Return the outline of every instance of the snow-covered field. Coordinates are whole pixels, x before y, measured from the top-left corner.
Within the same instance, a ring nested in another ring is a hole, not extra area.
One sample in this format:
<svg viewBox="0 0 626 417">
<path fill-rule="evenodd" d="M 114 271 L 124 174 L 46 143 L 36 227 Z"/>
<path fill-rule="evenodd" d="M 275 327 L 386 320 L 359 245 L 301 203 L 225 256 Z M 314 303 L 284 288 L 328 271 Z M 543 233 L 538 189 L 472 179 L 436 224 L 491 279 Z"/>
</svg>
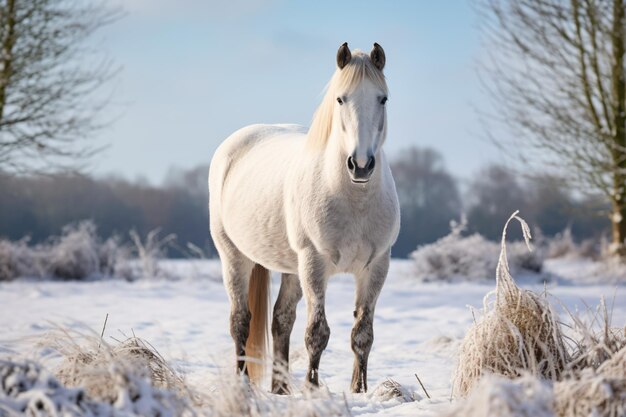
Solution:
<svg viewBox="0 0 626 417">
<path fill-rule="evenodd" d="M 165 267 L 184 277 L 180 280 L 142 280 L 135 282 L 108 280 L 88 282 L 22 281 L 0 283 L 0 357 L 17 356 L 38 359 L 34 339 L 58 325 L 83 330 L 87 327 L 99 333 L 108 313 L 105 337 L 121 339 L 134 334 L 150 342 L 170 364 L 184 373 L 189 384 L 201 390 L 218 390 L 220 374 L 233 372 L 234 356 L 228 325 L 229 305 L 221 282 L 219 261 L 168 261 Z M 349 394 L 353 355 L 350 348 L 350 334 L 353 317 L 354 282 L 351 276 L 334 276 L 328 286 L 326 310 L 331 331 L 329 344 L 322 358 L 320 373 L 322 382 L 336 395 L 345 397 L 352 416 L 428 416 L 441 414 L 450 407 L 452 374 L 459 344 L 473 319 L 469 306 L 481 309 L 484 295 L 493 289 L 493 282 L 471 283 L 421 283 L 412 277 L 412 261 L 395 260 L 378 303 L 375 320 L 375 343 L 370 357 L 368 374 L 370 394 Z M 583 311 L 598 304 L 601 297 L 606 297 L 609 308 L 614 303 L 611 316 L 615 327 L 626 325 L 626 287 L 609 284 L 576 283 L 569 280 L 553 279 L 547 283 L 547 290 L 569 309 Z M 300 385 L 304 379 L 307 361 L 304 345 L 305 307 L 302 301 L 291 340 L 291 373 Z M 416 401 L 403 403 L 396 399 L 382 401 L 370 393 L 389 377 L 416 394 Z M 556 274 L 578 275 L 585 267 L 566 260 L 547 262 L 546 269 Z M 521 286 L 543 293 L 544 285 L 540 276 L 530 276 L 521 280 Z M 427 399 L 414 374 L 419 376 L 432 399 Z M 272 289 L 275 298 L 278 286 L 274 281 Z M 566 313 L 560 317 L 567 322 Z"/>
</svg>

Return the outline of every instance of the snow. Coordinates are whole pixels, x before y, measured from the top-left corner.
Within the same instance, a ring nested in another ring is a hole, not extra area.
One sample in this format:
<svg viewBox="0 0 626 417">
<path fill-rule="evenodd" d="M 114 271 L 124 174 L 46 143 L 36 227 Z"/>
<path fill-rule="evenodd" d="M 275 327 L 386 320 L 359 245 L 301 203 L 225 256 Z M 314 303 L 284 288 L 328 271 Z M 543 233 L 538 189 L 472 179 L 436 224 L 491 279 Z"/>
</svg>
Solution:
<svg viewBox="0 0 626 417">
<path fill-rule="evenodd" d="M 109 280 L 81 282 L 31 281 L 0 282 L 0 357 L 16 356 L 39 360 L 43 354 L 36 346 L 35 340 L 58 325 L 74 329 L 90 328 L 99 333 L 105 317 L 109 313 L 105 337 L 121 339 L 134 334 L 150 342 L 173 367 L 182 371 L 190 385 L 200 390 L 215 390 L 221 375 L 233 372 L 234 354 L 228 326 L 229 305 L 221 280 L 218 261 L 167 261 L 162 267 L 183 278 L 179 280 L 143 280 L 132 282 Z M 339 398 L 345 394 L 352 416 L 436 416 L 451 410 L 451 377 L 459 344 L 473 320 L 469 305 L 480 309 L 484 295 L 493 289 L 494 282 L 419 282 L 413 275 L 414 261 L 394 260 L 385 286 L 378 302 L 375 319 L 375 340 L 368 368 L 369 394 L 349 394 L 353 355 L 350 348 L 350 334 L 353 321 L 354 282 L 352 277 L 343 275 L 331 278 L 328 286 L 326 311 L 331 332 L 329 344 L 322 358 L 320 373 L 321 381 Z M 609 307 L 615 299 L 612 314 L 614 326 L 623 327 L 626 322 L 626 304 L 625 287 L 611 283 L 584 282 L 578 285 L 576 278 L 592 268 L 589 261 L 563 259 L 546 262 L 547 275 L 560 274 L 564 279 L 553 279 L 547 283 L 547 290 L 571 311 L 586 311 L 588 307 L 597 305 L 601 297 L 606 297 Z M 291 341 L 291 374 L 301 389 L 308 358 L 304 346 L 305 306 L 301 301 Z M 376 387 L 390 379 L 400 383 L 406 401 L 375 394 Z M 525 280 L 522 286 L 538 292 L 544 292 L 543 277 L 538 275 Z M 414 374 L 419 376 L 432 399 L 427 399 Z M 275 298 L 279 286 L 275 275 L 272 290 Z"/>
</svg>

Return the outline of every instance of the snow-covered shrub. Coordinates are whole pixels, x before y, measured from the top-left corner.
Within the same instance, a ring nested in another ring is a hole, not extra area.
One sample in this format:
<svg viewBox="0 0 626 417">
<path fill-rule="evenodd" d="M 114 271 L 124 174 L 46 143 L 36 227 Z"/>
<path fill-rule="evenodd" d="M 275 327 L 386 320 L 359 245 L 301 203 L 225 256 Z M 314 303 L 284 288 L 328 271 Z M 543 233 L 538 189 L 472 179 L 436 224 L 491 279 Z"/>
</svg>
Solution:
<svg viewBox="0 0 626 417">
<path fill-rule="evenodd" d="M 125 244 L 119 236 L 113 236 L 103 241 L 97 234 L 96 224 L 88 220 L 64 226 L 61 236 L 49 238 L 47 242 L 34 246 L 28 246 L 28 239 L 12 242 L 0 238 L 0 282 L 21 278 L 48 278 L 68 280 L 85 280 L 112 277 L 133 280 L 144 278 L 171 278 L 170 274 L 160 267 L 160 262 L 165 256 L 167 249 L 174 243 L 175 235 L 170 235 L 160 238 L 158 229 L 149 232 L 143 241 L 136 231 L 131 231 L 130 236 L 133 244 Z"/>
<path fill-rule="evenodd" d="M 133 278 L 132 273 L 132 269 L 130 265 L 130 261 L 132 257 L 132 249 L 128 244 L 123 244 L 120 237 L 116 235 L 109 238 L 99 245 L 98 250 L 100 269 L 100 273 L 106 276 L 123 278 L 130 281 Z"/>
<path fill-rule="evenodd" d="M 60 353 L 63 359 L 56 372 L 57 376 L 62 383 L 68 386 L 82 386 L 91 397 L 113 403 L 119 399 L 119 379 L 118 374 L 123 374 L 121 379 L 129 382 L 147 379 L 155 387 L 175 391 L 184 389 L 183 379 L 171 368 L 167 364 L 157 351 L 140 338 L 132 337 L 112 345 L 95 336 L 58 330 L 47 335 L 45 344 Z"/>
<path fill-rule="evenodd" d="M 71 224 L 64 227 L 60 238 L 54 239 L 50 244 L 49 249 L 49 253 L 47 258 L 49 271 L 52 276 L 63 279 L 72 280 L 81 280 L 92 277 L 100 272 L 100 257 L 98 251 L 98 238 L 96 232 L 96 225 L 91 221 L 85 221 L 75 224 Z"/>
<path fill-rule="evenodd" d="M 165 257 L 166 250 L 173 242 L 176 238 L 175 234 L 170 234 L 162 238 L 159 235 L 161 229 L 154 229 L 148 233 L 144 242 L 135 230 L 130 231 L 130 236 L 135 246 L 136 255 L 139 261 L 138 266 L 140 267 L 133 272 L 134 278 L 168 278 L 166 271 L 159 267 L 159 261 Z"/>
<path fill-rule="evenodd" d="M 490 374 L 485 375 L 472 391 L 468 398 L 456 404 L 446 417 L 472 417 L 487 416 L 510 417 L 526 416 L 531 417 L 587 417 L 591 416 L 606 417 L 626 416 L 626 347 L 596 370 L 592 368 L 586 368 L 557 382 L 546 381 L 528 373 L 514 379 L 509 379 L 498 375 Z"/>
<path fill-rule="evenodd" d="M 116 344 L 108 344 L 98 337 L 61 329 L 57 329 L 46 337 L 41 344 L 48 352 L 50 348 L 60 354 L 60 363 L 56 368 L 56 377 L 50 377 L 61 392 L 79 392 L 80 404 L 87 412 L 76 414 L 67 413 L 58 415 L 129 416 L 167 417 L 198 415 L 220 417 L 243 416 L 283 416 L 288 417 L 351 416 L 345 398 L 334 395 L 323 387 L 318 390 L 306 391 L 296 396 L 272 396 L 262 389 L 250 384 L 246 377 L 230 373 L 222 375 L 215 379 L 211 387 L 200 392 L 189 387 L 181 376 L 173 370 L 149 343 L 134 337 Z M 6 405 L 5 397 L 0 391 L 0 416 L 3 405 L 13 411 L 18 409 L 11 404 Z M 25 385 L 23 389 L 30 396 L 41 396 L 41 392 L 30 392 L 31 385 Z"/>
<path fill-rule="evenodd" d="M 85 416 L 102 417 L 124 416 L 133 417 L 175 417 L 194 414 L 191 407 L 173 391 L 155 387 L 149 378 L 139 373 L 137 368 L 126 365 L 120 368 L 112 362 L 106 370 L 106 376 L 111 378 L 107 385 L 115 388 L 115 397 L 101 398 L 90 395 L 88 391 L 80 387 L 69 387 L 38 364 L 28 361 L 0 360 L 0 415 L 56 416 L 77 417 Z"/>
<path fill-rule="evenodd" d="M 10 281 L 20 276 L 19 267 L 21 259 L 20 255 L 16 247 L 19 242 L 15 244 L 9 241 L 2 239 L 4 240 L 0 240 L 0 281 Z"/>
<path fill-rule="evenodd" d="M 451 233 L 433 243 L 421 246 L 409 256 L 414 260 L 415 274 L 418 279 L 424 281 L 464 279 L 473 280 L 487 279 L 493 275 L 497 262 L 497 245 L 478 234 L 467 236 L 461 235 L 465 228 L 464 222 L 459 225 L 453 223 Z"/>
<path fill-rule="evenodd" d="M 546 298 L 530 291 L 520 289 L 515 283 L 510 273 L 506 249 L 506 230 L 511 220 L 516 219 L 521 223 L 526 243 L 529 244 L 530 235 L 528 227 L 524 220 L 517 216 L 517 211 L 509 218 L 504 228 L 496 274 L 496 289 L 485 297 L 483 317 L 470 328 L 461 345 L 459 359 L 454 379 L 454 391 L 457 396 L 463 397 L 469 394 L 473 387 L 484 374 L 497 374 L 512 378 L 519 376 L 524 371 L 552 380 L 557 380 L 565 368 L 568 358 L 557 317 Z"/>
<path fill-rule="evenodd" d="M 578 246 L 578 253 L 580 257 L 589 259 L 594 260 L 599 260 L 602 256 L 602 252 L 603 242 L 606 238 L 606 236 L 602 236 L 599 241 L 595 239 L 586 239 L 580 242 Z"/>
<path fill-rule="evenodd" d="M 41 260 L 37 253 L 34 249 L 27 247 L 28 240 L 24 239 L 14 242 L 2 239 L 0 242 L 0 281 L 8 281 L 25 276 L 40 276 L 42 272 Z"/>
<path fill-rule="evenodd" d="M 498 263 L 498 255 L 500 248 L 498 244 L 488 240 L 478 233 L 467 236 L 462 235 L 467 225 L 463 220 L 460 224 L 452 223 L 451 233 L 433 243 L 421 246 L 410 255 L 414 262 L 414 269 L 416 277 L 422 281 L 453 280 L 481 280 L 492 279 Z M 509 259 L 509 264 L 512 271 L 517 272 L 523 271 L 540 272 L 543 264 L 543 252 L 536 250 L 529 252 L 524 243 L 520 242 L 511 246 L 511 253 Z"/>
<path fill-rule="evenodd" d="M 49 277 L 70 280 L 81 280 L 94 278 L 100 275 L 107 275 L 112 260 L 108 254 L 113 249 L 102 245 L 96 233 L 96 225 L 90 221 L 84 221 L 63 227 L 62 236 L 50 238 L 48 242 L 33 246 L 28 246 L 28 238 L 13 242 L 6 240 L 0 240 L 0 280 L 9 280 L 23 277 L 34 278 L 45 278 Z"/>
<path fill-rule="evenodd" d="M 422 246 L 412 253 L 411 257 L 415 262 L 415 271 L 418 279 L 425 281 L 431 281 L 444 279 L 449 280 L 460 278 L 472 280 L 487 279 L 493 274 L 496 264 L 493 259 L 495 245 L 487 241 L 481 236 L 477 234 L 466 237 L 457 236 L 451 234 L 431 244 Z"/>
<path fill-rule="evenodd" d="M 602 250 L 603 243 L 593 239 L 586 239 L 579 243 L 576 243 L 571 233 L 571 229 L 567 228 L 562 232 L 549 239 L 545 239 L 545 251 L 547 259 L 564 258 L 578 258 L 599 259 L 602 255 L 603 248 Z"/>
<path fill-rule="evenodd" d="M 96 336 L 86 335 L 80 333 L 57 330 L 46 337 L 44 344 L 54 349 L 61 355 L 62 359 L 56 370 L 57 379 L 66 387 L 80 387 L 88 397 L 96 401 L 112 405 L 115 409 L 142 416 L 177 416 L 192 406 L 191 402 L 194 397 L 188 390 L 181 376 L 170 367 L 154 348 L 141 339 L 133 337 L 113 345 L 107 343 Z"/>
<path fill-rule="evenodd" d="M 87 399 L 82 389 L 78 388 L 71 389 L 65 387 L 52 375 L 39 365 L 31 361 L 25 361 L 21 362 L 8 360 L 0 360 L 0 415 L 54 416 L 59 415 L 71 417 L 102 415 L 107 415 L 98 411 L 98 407 Z"/>
<path fill-rule="evenodd" d="M 557 234 L 553 237 L 546 240 L 546 257 L 550 259 L 553 258 L 574 257 L 578 256 L 578 247 L 573 238 L 571 233 L 571 229 L 567 228 L 562 232 Z"/>
</svg>

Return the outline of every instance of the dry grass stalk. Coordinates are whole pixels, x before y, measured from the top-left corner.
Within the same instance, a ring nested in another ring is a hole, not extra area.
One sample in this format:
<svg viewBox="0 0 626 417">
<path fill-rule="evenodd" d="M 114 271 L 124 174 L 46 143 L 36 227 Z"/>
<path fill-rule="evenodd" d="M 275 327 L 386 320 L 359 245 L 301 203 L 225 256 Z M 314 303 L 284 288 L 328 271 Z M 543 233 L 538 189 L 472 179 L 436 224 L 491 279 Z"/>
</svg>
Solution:
<svg viewBox="0 0 626 417">
<path fill-rule="evenodd" d="M 587 314 L 592 318 L 585 321 L 583 317 L 568 312 L 573 324 L 572 331 L 575 337 L 569 339 L 573 342 L 571 359 L 568 365 L 568 370 L 573 373 L 588 368 L 597 369 L 616 355 L 626 347 L 626 328 L 615 328 L 611 327 L 611 318 L 604 299 L 601 299 L 600 305 L 594 314 Z M 626 369 L 626 361 L 625 366 L 621 369 Z"/>
<path fill-rule="evenodd" d="M 488 375 L 482 378 L 472 390 L 467 400 L 457 405 L 451 415 L 466 416 L 491 415 L 506 416 L 544 415 L 558 417 L 621 417 L 626 416 L 626 334 L 625 329 L 616 329 L 610 327 L 610 315 L 603 300 L 591 321 L 584 321 L 581 317 L 571 315 L 574 324 L 572 329 L 576 334 L 571 339 L 573 352 L 559 380 L 550 385 L 531 369 L 530 373 L 509 381 L 500 376 Z M 542 392 L 538 394 L 532 386 L 523 392 L 523 401 L 519 400 L 518 395 L 505 395 L 511 386 L 529 384 L 529 379 L 534 380 L 535 387 L 542 386 Z"/>
<path fill-rule="evenodd" d="M 572 316 L 574 323 L 574 329 L 578 334 L 578 340 L 575 344 L 575 350 L 571 360 L 567 367 L 568 371 L 562 381 L 554 383 L 554 401 L 555 415 L 561 417 L 583 417 L 590 416 L 615 417 L 626 416 L 626 338 L 625 329 L 610 328 L 610 317 L 603 299 L 595 318 L 589 323 L 585 323 L 579 316 Z M 601 318 L 597 319 L 599 313 Z"/>
<path fill-rule="evenodd" d="M 557 317 L 546 298 L 517 287 L 510 273 L 506 253 L 506 232 L 509 224 L 514 218 L 520 222 L 526 242 L 530 249 L 529 241 L 531 237 L 528 226 L 515 212 L 506 223 L 503 231 L 500 256 L 496 272 L 496 289 L 485 297 L 483 318 L 472 326 L 462 342 L 459 361 L 454 380 L 454 394 L 465 398 L 483 374 L 493 373 L 513 378 L 528 372 L 556 381 L 562 372 L 568 359 Z M 495 301 L 491 298 L 495 295 Z"/>
<path fill-rule="evenodd" d="M 461 347 L 459 364 L 455 375 L 454 388 L 456 395 L 469 398 L 455 407 L 451 415 L 460 416 L 496 415 L 500 416 L 611 417 L 626 417 L 626 328 L 611 328 L 611 315 L 603 299 L 589 321 L 570 313 L 572 338 L 563 336 L 555 314 L 545 297 L 518 288 L 510 275 L 506 255 L 505 237 L 508 224 L 514 217 L 520 221 L 527 243 L 530 236 L 525 222 L 514 214 L 505 225 L 502 241 L 502 250 L 497 270 L 496 290 L 485 297 L 484 315 L 482 320 L 474 324 L 467 334 Z M 571 342 L 568 350 L 564 340 Z M 495 294 L 495 301 L 489 301 Z"/>
</svg>

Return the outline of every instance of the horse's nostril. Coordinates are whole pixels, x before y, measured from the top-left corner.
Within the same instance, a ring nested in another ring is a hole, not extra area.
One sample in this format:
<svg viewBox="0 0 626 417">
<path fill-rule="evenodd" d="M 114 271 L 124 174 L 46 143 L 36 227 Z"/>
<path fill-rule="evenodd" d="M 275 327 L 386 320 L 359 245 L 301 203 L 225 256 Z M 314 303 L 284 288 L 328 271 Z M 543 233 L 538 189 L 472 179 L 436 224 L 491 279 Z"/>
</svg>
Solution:
<svg viewBox="0 0 626 417">
<path fill-rule="evenodd" d="M 349 156 L 347 160 L 347 164 L 348 168 L 350 171 L 354 171 L 355 169 L 355 165 L 352 156 Z"/>
<path fill-rule="evenodd" d="M 366 167 L 366 168 L 368 171 L 372 171 L 374 169 L 375 165 L 375 160 L 374 156 L 371 156 Z"/>
</svg>

